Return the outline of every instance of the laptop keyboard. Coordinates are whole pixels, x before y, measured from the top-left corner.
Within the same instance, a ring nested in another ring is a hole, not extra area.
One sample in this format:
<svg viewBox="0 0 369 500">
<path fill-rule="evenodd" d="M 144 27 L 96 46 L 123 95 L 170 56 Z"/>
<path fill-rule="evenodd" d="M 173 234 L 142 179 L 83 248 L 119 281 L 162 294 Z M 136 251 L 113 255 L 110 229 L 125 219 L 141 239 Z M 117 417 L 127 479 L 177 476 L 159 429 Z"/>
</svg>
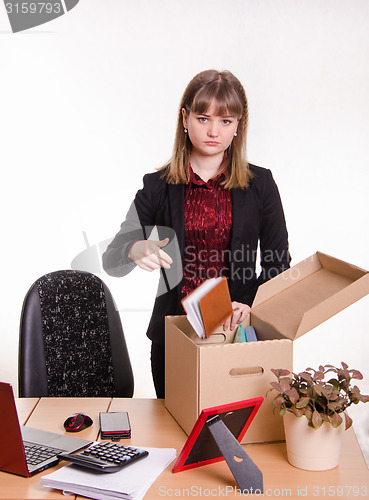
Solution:
<svg viewBox="0 0 369 500">
<path fill-rule="evenodd" d="M 64 450 L 62 450 L 42 445 L 38 445 L 33 443 L 28 443 L 24 442 L 24 447 L 27 464 L 34 466 L 39 464 L 50 458 L 56 457 L 56 456 Z"/>
</svg>

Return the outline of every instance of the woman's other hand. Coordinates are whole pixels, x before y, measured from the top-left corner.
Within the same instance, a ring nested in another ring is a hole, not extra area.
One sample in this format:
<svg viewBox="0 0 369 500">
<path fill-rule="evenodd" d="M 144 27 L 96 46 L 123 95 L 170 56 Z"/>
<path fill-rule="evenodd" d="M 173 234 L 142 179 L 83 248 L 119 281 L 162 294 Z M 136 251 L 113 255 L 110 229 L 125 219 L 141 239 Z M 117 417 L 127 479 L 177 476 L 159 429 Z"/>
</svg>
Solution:
<svg viewBox="0 0 369 500">
<path fill-rule="evenodd" d="M 170 266 L 173 262 L 170 256 L 161 249 L 169 243 L 169 237 L 159 241 L 147 240 L 140 240 L 135 242 L 131 247 L 127 256 L 141 268 L 147 271 L 153 271 L 162 267 L 166 269 L 170 269 Z"/>
<path fill-rule="evenodd" d="M 246 318 L 250 312 L 250 307 L 246 304 L 240 303 L 233 300 L 232 305 L 233 313 L 223 324 L 224 331 L 229 329 L 234 330 L 238 324 L 242 323 Z"/>
</svg>

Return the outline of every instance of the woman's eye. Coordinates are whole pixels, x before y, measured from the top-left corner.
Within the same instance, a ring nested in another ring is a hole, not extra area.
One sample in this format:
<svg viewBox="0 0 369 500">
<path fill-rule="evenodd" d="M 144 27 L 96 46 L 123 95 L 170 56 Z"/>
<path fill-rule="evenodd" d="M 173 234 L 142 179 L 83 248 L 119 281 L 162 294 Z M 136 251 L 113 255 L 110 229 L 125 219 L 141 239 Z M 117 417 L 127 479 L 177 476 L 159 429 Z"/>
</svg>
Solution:
<svg viewBox="0 0 369 500">
<path fill-rule="evenodd" d="M 204 117 L 200 117 L 198 118 L 201 123 L 206 123 L 207 122 L 207 118 Z"/>
<path fill-rule="evenodd" d="M 227 119 L 224 119 L 223 122 L 226 126 L 227 125 L 231 123 L 231 121 Z"/>
</svg>

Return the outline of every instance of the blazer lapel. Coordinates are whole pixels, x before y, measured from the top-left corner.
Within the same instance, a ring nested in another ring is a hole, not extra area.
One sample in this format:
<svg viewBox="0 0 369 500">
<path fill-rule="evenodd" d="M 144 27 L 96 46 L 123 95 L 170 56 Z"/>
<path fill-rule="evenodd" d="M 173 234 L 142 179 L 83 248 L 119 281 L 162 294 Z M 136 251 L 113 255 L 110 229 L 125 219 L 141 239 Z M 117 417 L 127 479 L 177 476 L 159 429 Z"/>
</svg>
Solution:
<svg viewBox="0 0 369 500">
<path fill-rule="evenodd" d="M 233 218 L 232 225 L 232 231 L 231 248 L 233 249 L 241 244 L 240 240 L 242 236 L 243 230 L 245 226 L 245 219 L 247 211 L 246 208 L 247 202 L 247 198 L 248 190 L 236 189 L 232 189 L 232 206 L 233 204 L 232 213 Z"/>
<path fill-rule="evenodd" d="M 184 218 L 184 200 L 185 184 L 168 184 L 168 193 L 170 212 L 171 219 L 172 223 L 172 227 L 175 232 L 177 237 L 182 259 L 184 254 L 185 237 Z"/>
</svg>

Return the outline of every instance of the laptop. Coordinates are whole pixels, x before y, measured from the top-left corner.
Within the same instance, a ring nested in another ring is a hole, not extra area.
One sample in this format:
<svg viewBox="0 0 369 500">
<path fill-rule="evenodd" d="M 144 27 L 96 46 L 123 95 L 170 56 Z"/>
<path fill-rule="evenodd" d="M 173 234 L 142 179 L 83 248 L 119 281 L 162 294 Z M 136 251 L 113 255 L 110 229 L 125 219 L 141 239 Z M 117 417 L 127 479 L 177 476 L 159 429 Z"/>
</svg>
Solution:
<svg viewBox="0 0 369 500">
<path fill-rule="evenodd" d="M 0 470 L 3 471 L 27 477 L 31 476 L 57 464 L 59 460 L 57 456 L 59 453 L 66 452 L 71 453 L 92 444 L 93 442 L 82 439 L 32 428 L 25 426 L 20 426 L 17 413 L 12 386 L 7 383 L 0 382 Z"/>
</svg>

